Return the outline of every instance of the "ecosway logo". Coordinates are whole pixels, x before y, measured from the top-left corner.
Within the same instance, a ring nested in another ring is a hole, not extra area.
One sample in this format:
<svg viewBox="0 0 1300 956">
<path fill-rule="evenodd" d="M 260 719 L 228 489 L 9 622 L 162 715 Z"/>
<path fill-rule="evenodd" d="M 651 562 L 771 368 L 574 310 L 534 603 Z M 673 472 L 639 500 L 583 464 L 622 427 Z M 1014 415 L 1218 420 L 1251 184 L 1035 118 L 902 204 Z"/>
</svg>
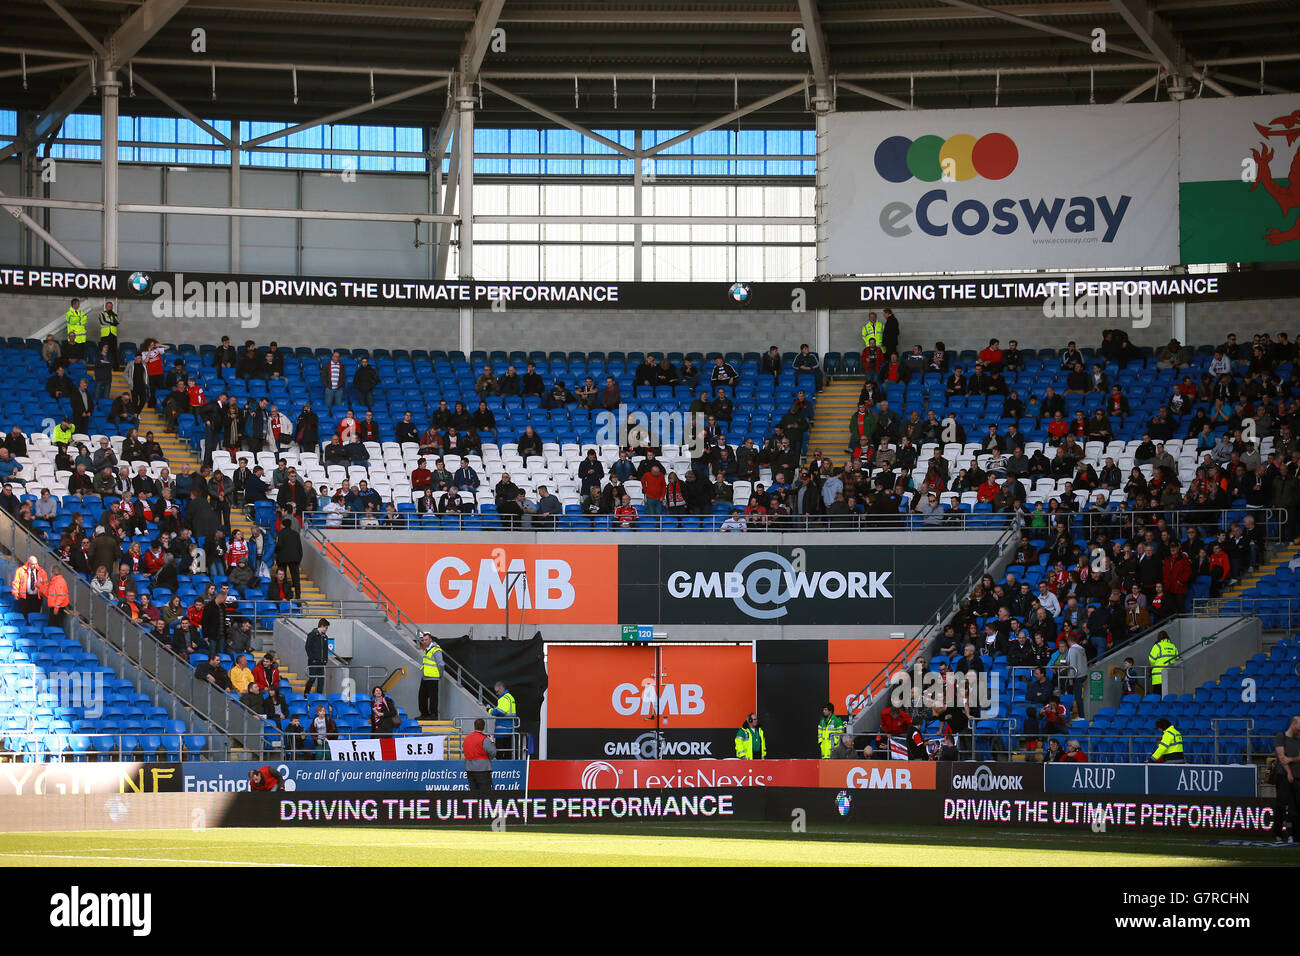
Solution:
<svg viewBox="0 0 1300 956">
<path fill-rule="evenodd" d="M 594 761 L 586 766 L 581 775 L 581 789 L 586 790 L 600 789 L 600 781 L 602 774 L 607 772 L 611 774 L 613 779 L 612 788 L 617 789 L 619 771 L 610 763 L 606 761 Z"/>
<path fill-rule="evenodd" d="M 971 180 L 977 176 L 989 180 L 1003 180 L 1015 170 L 1019 159 L 1018 147 L 1009 136 L 995 131 L 977 138 L 969 134 L 958 134 L 945 139 L 936 135 L 925 135 L 914 140 L 901 136 L 889 136 L 878 145 L 874 159 L 876 171 L 885 180 L 892 183 L 904 183 L 913 178 L 926 182 Z"/>
</svg>

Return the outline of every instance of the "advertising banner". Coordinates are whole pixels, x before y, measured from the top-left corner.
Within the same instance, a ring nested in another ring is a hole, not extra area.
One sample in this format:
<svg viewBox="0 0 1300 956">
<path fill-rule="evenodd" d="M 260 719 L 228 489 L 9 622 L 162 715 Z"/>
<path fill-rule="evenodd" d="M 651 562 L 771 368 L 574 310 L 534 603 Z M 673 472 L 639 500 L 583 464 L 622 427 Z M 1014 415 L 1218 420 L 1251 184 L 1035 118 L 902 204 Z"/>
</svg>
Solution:
<svg viewBox="0 0 1300 956">
<path fill-rule="evenodd" d="M 828 760 L 817 762 L 819 785 L 824 788 L 836 788 L 882 790 L 935 790 L 937 785 L 937 763 L 925 761 L 849 761 Z"/>
<path fill-rule="evenodd" d="M 336 546 L 370 578 L 383 581 L 385 591 L 411 619 L 419 621 L 453 620 L 458 622 L 502 624 L 508 605 L 513 619 L 534 626 L 553 624 L 587 625 L 619 623 L 618 567 L 620 549 L 612 545 L 523 545 L 423 543 L 396 540 L 381 542 L 338 542 Z"/>
<path fill-rule="evenodd" d="M 110 298 L 133 311 L 146 306 L 161 319 L 185 316 L 188 302 L 219 310 L 224 303 L 231 316 L 242 305 L 399 306 L 403 308 L 458 309 L 467 306 L 490 311 L 494 301 L 535 309 L 615 309 L 697 311 L 703 314 L 742 310 L 790 310 L 796 302 L 806 309 L 863 307 L 915 302 L 936 305 L 1032 305 L 1063 292 L 1068 273 L 990 274 L 976 278 L 874 279 L 867 283 L 836 281 L 738 283 L 640 282 L 583 283 L 438 281 L 350 276 L 293 277 L 252 274 L 192 273 L 0 265 L 0 293 L 69 297 L 78 294 Z M 1178 298 L 1207 301 L 1280 296 L 1297 287 L 1297 273 L 1225 272 L 1193 276 L 1151 272 L 1142 277 L 1151 284 L 1145 291 L 1157 302 Z M 1086 282 L 1132 281 L 1134 275 L 1091 273 Z M 926 262 L 915 262 L 907 271 L 944 271 Z M 1198 104 L 1231 103 L 1225 100 L 1196 100 Z M 1290 154 L 1284 150 L 1279 161 L 1284 168 Z M 1270 118 L 1283 114 L 1265 111 Z"/>
<path fill-rule="evenodd" d="M 618 559 L 619 611 L 622 620 L 664 624 L 717 624 L 886 625 L 924 622 L 980 557 L 984 549 L 979 545 L 951 546 L 938 551 L 927 548 L 830 544 L 762 549 L 740 545 L 703 547 L 686 545 L 621 546 Z"/>
<path fill-rule="evenodd" d="M 1044 764 L 1022 762 L 990 763 L 976 762 L 937 762 L 937 790 L 958 793 L 994 793 L 1015 794 L 1044 792 Z"/>
<path fill-rule="evenodd" d="M 545 760 L 531 763 L 529 769 L 529 788 L 537 790 L 588 790 L 719 789 L 753 787 L 815 787 L 819 785 L 816 761 L 798 760 L 772 761 L 608 761 L 604 760 L 586 761 Z"/>
<path fill-rule="evenodd" d="M 413 620 L 501 624 L 508 604 L 512 618 L 531 625 L 712 624 L 890 625 L 923 622 L 983 553 L 983 545 L 948 546 L 941 550 L 885 546 L 785 546 L 767 549 L 741 545 L 703 547 L 688 545 L 523 545 L 338 541 L 335 546 L 369 576 L 385 582 L 385 590 Z"/>
<path fill-rule="evenodd" d="M 0 795 L 21 796 L 55 794 L 112 794 L 181 792 L 181 764 L 174 762 L 103 762 L 23 763 L 0 763 Z"/>
<path fill-rule="evenodd" d="M 406 761 L 411 760 L 440 761 L 444 759 L 445 737 L 436 735 L 368 740 L 328 740 L 331 761 Z"/>
<path fill-rule="evenodd" d="M 1294 261 L 1300 259 L 1300 136 L 1300 95 L 1188 99 L 1179 104 L 1181 119 L 1179 204 L 1181 257 L 1184 263 L 1277 261 Z"/>
<path fill-rule="evenodd" d="M 1256 796 L 1258 791 L 1258 771 L 1254 766 L 1242 765 L 1159 764 L 1079 764 L 1060 762 L 1045 766 L 1044 789 L 1050 793 L 1136 794 L 1191 796 Z"/>
<path fill-rule="evenodd" d="M 756 671 L 752 645 L 662 645 L 648 647 L 560 645 L 548 646 L 547 756 L 559 759 L 598 758 L 650 759 L 734 757 L 734 734 L 756 705 Z"/>
<path fill-rule="evenodd" d="M 369 793 L 325 792 L 308 795 L 248 793 L 239 795 L 223 816 L 220 825 L 245 827 L 324 826 L 503 827 L 561 822 L 622 822 L 673 821 L 724 822 L 735 819 L 762 820 L 766 802 L 752 790 L 680 790 L 632 791 L 611 794 L 555 790 L 535 793 L 501 790 L 489 796 L 416 796 L 405 793 L 379 792 Z"/>
<path fill-rule="evenodd" d="M 1048 269 L 1172 264 L 1178 261 L 1177 229 L 1178 109 L 1175 102 L 1097 106 L 833 113 L 828 118 L 829 273 L 843 275 L 888 272 Z"/>
<path fill-rule="evenodd" d="M 403 761 L 368 763 L 338 763 L 330 761 L 284 761 L 269 764 L 284 778 L 284 791 L 416 791 L 469 790 L 463 761 Z M 240 792 L 249 790 L 248 774 L 253 770 L 265 766 L 265 762 L 202 762 L 185 762 L 183 769 L 183 792 Z M 505 790 L 524 790 L 527 763 L 523 761 L 498 761 L 493 764 L 493 787 Z M 182 778 L 178 773 L 176 790 L 181 790 Z"/>
</svg>

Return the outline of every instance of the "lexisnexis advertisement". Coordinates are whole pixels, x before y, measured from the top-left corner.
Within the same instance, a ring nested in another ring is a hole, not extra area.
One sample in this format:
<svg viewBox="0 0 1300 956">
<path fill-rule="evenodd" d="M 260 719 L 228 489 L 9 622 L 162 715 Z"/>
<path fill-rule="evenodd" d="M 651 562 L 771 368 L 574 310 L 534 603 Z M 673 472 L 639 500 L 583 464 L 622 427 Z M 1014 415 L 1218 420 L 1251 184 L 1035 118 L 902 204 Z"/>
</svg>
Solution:
<svg viewBox="0 0 1300 956">
<path fill-rule="evenodd" d="M 950 546 L 940 550 L 900 546 L 786 546 L 767 548 L 750 546 L 630 545 L 371 542 L 341 540 L 335 546 L 372 579 L 383 581 L 385 590 L 411 619 L 423 622 L 502 624 L 508 606 L 512 619 L 532 625 L 709 624 L 889 625 L 922 623 L 983 554 L 983 545 Z"/>
<path fill-rule="evenodd" d="M 1173 102 L 1085 107 L 832 113 L 828 121 L 829 271 L 834 274 L 1098 267 L 1168 264 L 1178 262 L 1178 107 Z"/>
</svg>

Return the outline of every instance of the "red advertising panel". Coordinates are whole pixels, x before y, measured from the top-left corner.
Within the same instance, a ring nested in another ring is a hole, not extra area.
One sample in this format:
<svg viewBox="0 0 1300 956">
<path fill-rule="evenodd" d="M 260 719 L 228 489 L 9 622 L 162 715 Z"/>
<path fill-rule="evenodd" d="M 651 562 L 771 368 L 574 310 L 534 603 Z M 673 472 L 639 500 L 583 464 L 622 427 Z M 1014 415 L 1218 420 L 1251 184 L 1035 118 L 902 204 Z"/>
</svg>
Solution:
<svg viewBox="0 0 1300 956">
<path fill-rule="evenodd" d="M 726 788 L 743 787 L 817 787 L 819 781 L 816 761 L 749 761 L 729 760 L 695 761 L 645 760 L 619 761 L 598 760 L 586 761 L 547 761 L 530 761 L 528 784 L 530 790 L 593 790 Z"/>
<path fill-rule="evenodd" d="M 936 763 L 924 761 L 831 761 L 818 761 L 819 785 L 825 788 L 852 789 L 932 790 L 937 788 Z"/>
<path fill-rule="evenodd" d="M 881 639 L 839 639 L 827 641 L 827 656 L 829 667 L 829 700 L 835 704 L 837 714 L 856 713 L 860 708 L 857 697 L 864 686 L 894 659 L 907 643 L 904 638 Z"/>
<path fill-rule="evenodd" d="M 443 543 L 393 542 L 337 542 L 335 547 L 381 587 L 411 619 L 421 622 L 448 621 L 491 624 L 503 624 L 508 601 L 511 621 L 532 625 L 559 624 L 585 625 L 618 624 L 618 547 L 608 545 L 443 544 Z"/>
<path fill-rule="evenodd" d="M 548 679 L 547 722 L 549 728 L 663 729 L 740 727 L 746 715 L 756 708 L 756 671 L 751 644 L 737 645 L 586 646 L 554 644 L 548 648 Z"/>
</svg>

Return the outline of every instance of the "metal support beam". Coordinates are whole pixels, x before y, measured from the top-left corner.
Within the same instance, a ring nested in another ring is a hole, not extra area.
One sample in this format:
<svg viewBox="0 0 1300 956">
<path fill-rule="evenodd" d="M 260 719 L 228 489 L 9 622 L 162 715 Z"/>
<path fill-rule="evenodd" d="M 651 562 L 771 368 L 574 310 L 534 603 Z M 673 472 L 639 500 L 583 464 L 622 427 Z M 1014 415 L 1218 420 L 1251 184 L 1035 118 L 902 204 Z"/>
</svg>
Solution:
<svg viewBox="0 0 1300 956">
<path fill-rule="evenodd" d="M 1157 15 L 1152 5 L 1145 0 L 1111 0 L 1113 6 L 1167 73 L 1176 76 L 1185 74 L 1189 66 L 1188 56 L 1175 38 L 1167 23 Z"/>
<path fill-rule="evenodd" d="M 505 0 L 480 0 L 478 12 L 463 44 L 460 58 L 462 79 L 466 83 L 471 83 L 477 80 L 480 68 L 489 46 L 492 33 L 502 12 Z"/>
<path fill-rule="evenodd" d="M 619 153 L 630 158 L 634 158 L 634 151 L 622 145 L 522 97 L 510 92 L 483 78 L 482 87 L 556 124 L 573 131 L 602 144 Z"/>
<path fill-rule="evenodd" d="M 624 225 L 640 223 L 647 225 L 725 225 L 758 226 L 763 225 L 808 226 L 816 224 L 815 217 L 799 216 L 746 216 L 636 215 L 631 216 L 605 215 L 487 214 L 472 217 L 476 224 L 605 225 Z"/>
<path fill-rule="evenodd" d="M 837 78 L 836 85 L 841 88 L 892 106 L 899 109 L 908 110 L 913 109 L 912 104 L 888 95 L 874 91 L 854 83 Z"/>
<path fill-rule="evenodd" d="M 634 215 L 637 219 L 633 227 L 634 267 L 634 281 L 642 281 L 643 271 L 642 259 L 643 225 L 639 220 L 643 213 L 643 167 L 646 159 L 642 156 L 643 134 L 639 127 L 634 133 L 634 150 L 638 158 L 634 160 L 633 183 L 633 193 Z"/>
<path fill-rule="evenodd" d="M 352 107 L 309 121 L 252 139 L 244 143 L 244 149 L 249 150 L 268 142 L 287 137 L 318 126 L 334 123 L 353 116 L 391 105 L 395 103 L 445 87 L 448 83 L 444 78 L 431 82 Z"/>
<path fill-rule="evenodd" d="M 459 112 L 458 143 L 460 156 L 459 185 L 459 277 L 473 278 L 473 191 L 474 163 L 473 150 L 475 101 L 469 84 L 463 84 L 458 94 L 457 104 Z"/>
<path fill-rule="evenodd" d="M 819 279 L 826 274 L 825 266 L 828 260 L 828 213 L 826 195 L 828 176 L 831 166 L 828 154 L 828 139 L 827 118 L 829 111 L 829 104 L 819 97 L 815 102 L 815 148 L 816 152 L 815 171 L 814 206 L 816 249 L 816 257 L 814 277 Z"/>
<path fill-rule="evenodd" d="M 1152 76 L 1120 97 L 1115 102 L 1119 104 L 1128 102 L 1150 89 L 1159 82 L 1160 74 Z"/>
<path fill-rule="evenodd" d="M 91 32 L 84 27 L 79 21 L 56 0 L 44 0 L 45 4 L 61 18 L 101 58 L 107 61 L 109 57 L 108 51 Z"/>
<path fill-rule="evenodd" d="M 721 126 L 754 112 L 762 109 L 790 96 L 803 91 L 804 85 L 800 83 L 788 87 L 718 118 L 656 145 L 644 151 L 647 156 L 659 153 L 679 143 Z"/>
<path fill-rule="evenodd" d="M 384 222 L 455 222 L 457 217 L 422 212 L 398 212 L 319 210 L 292 208 L 280 208 L 208 206 L 162 203 L 118 203 L 119 212 L 151 214 L 213 216 L 217 217 Z"/>
<path fill-rule="evenodd" d="M 102 226 L 102 263 L 105 268 L 116 268 L 118 264 L 118 243 L 119 229 L 118 206 L 119 184 L 118 138 L 119 97 L 120 85 L 115 71 L 106 70 L 100 79 L 101 96 L 101 165 L 103 182 L 102 193 L 104 207 L 101 218 Z"/>
<path fill-rule="evenodd" d="M 73 266 L 77 268 L 88 268 L 87 264 L 72 253 L 41 225 L 23 210 L 23 205 L 27 205 L 26 201 L 12 202 L 6 194 L 0 191 L 0 203 L 7 211 L 33 234 L 38 237 Z"/>
<path fill-rule="evenodd" d="M 231 140 L 210 124 L 198 116 L 155 85 L 143 77 L 137 71 L 134 75 L 134 82 L 140 86 L 183 118 L 188 120 L 212 136 L 225 146 L 230 146 Z"/>
<path fill-rule="evenodd" d="M 443 188 L 443 215 L 448 221 L 438 226 L 438 244 L 435 262 L 435 279 L 445 279 L 448 274 L 453 215 L 459 188 L 459 170 L 460 156 L 458 131 L 452 129 L 447 180 Z"/>
<path fill-rule="evenodd" d="M 801 21 L 806 35 L 807 47 L 812 66 L 814 78 L 817 86 L 828 90 L 830 73 L 828 49 L 816 0 L 798 0 Z"/>
<path fill-rule="evenodd" d="M 103 71 L 112 71 L 124 66 L 185 4 L 187 0 L 145 0 L 109 38 L 107 42 L 95 48 L 105 50 L 107 55 L 102 64 Z M 87 65 L 54 100 L 22 138 L 18 139 L 0 151 L 0 161 L 19 151 L 30 148 L 60 127 L 66 117 L 80 106 L 89 96 L 94 86 L 91 66 Z"/>
<path fill-rule="evenodd" d="M 944 4 L 966 10 L 973 11 L 990 18 L 1003 20 L 1035 30 L 1077 41 L 1091 47 L 1092 37 L 1036 21 L 1005 11 L 972 3 L 967 0 L 939 0 Z M 1108 42 L 1107 51 L 1121 53 L 1143 60 L 1156 62 L 1156 56 L 1148 51 Z"/>
<path fill-rule="evenodd" d="M 238 121 L 232 121 L 232 140 L 230 154 L 230 205 L 234 208 L 240 208 L 242 201 L 240 127 Z M 242 251 L 241 247 L 242 231 L 242 221 L 238 218 L 232 217 L 230 221 L 230 272 L 238 274 L 241 270 Z"/>
</svg>

